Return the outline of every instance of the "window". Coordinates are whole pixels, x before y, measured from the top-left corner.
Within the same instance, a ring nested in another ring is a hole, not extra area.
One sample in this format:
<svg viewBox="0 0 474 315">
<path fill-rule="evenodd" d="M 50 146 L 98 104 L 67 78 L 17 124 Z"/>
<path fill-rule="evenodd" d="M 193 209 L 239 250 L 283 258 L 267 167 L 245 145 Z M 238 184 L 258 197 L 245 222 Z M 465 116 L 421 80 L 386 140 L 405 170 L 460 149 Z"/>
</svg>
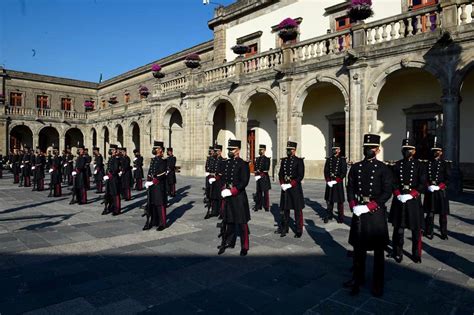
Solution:
<svg viewBox="0 0 474 315">
<path fill-rule="evenodd" d="M 10 106 L 22 106 L 22 94 L 18 92 L 11 92 L 10 95 Z"/>
<path fill-rule="evenodd" d="M 72 110 L 72 102 L 70 98 L 62 98 L 61 101 L 61 110 L 65 110 L 70 111 Z"/>
<path fill-rule="evenodd" d="M 249 52 L 245 54 L 245 57 L 248 57 L 254 55 L 258 53 L 258 44 L 256 43 L 249 45 Z"/>
<path fill-rule="evenodd" d="M 38 109 L 47 109 L 49 108 L 48 101 L 48 96 L 44 95 L 38 95 L 36 105 Z"/>
<path fill-rule="evenodd" d="M 130 101 L 130 93 L 126 92 L 128 93 L 125 93 L 124 98 L 124 102 L 127 103 Z"/>
<path fill-rule="evenodd" d="M 414 10 L 415 10 L 428 6 L 434 5 L 438 3 L 438 1 L 436 0 L 411 0 L 411 5 L 413 9 Z"/>
<path fill-rule="evenodd" d="M 353 21 L 347 16 L 344 16 L 336 18 L 336 31 L 340 31 L 345 29 L 350 28 Z"/>
<path fill-rule="evenodd" d="M 432 118 L 430 119 L 414 119 L 413 124 L 414 138 L 417 149 L 416 158 L 421 159 L 430 159 L 431 155 L 430 149 L 436 135 L 437 127 L 436 119 Z"/>
</svg>

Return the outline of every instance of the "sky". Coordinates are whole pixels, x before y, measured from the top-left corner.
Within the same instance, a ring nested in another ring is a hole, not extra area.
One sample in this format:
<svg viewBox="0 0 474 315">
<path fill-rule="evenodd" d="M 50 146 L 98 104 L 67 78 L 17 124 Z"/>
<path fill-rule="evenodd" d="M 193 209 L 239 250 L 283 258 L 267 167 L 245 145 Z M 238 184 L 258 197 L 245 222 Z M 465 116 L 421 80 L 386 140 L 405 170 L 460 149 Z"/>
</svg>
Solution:
<svg viewBox="0 0 474 315">
<path fill-rule="evenodd" d="M 0 0 L 0 66 L 9 69 L 95 82 L 98 82 L 101 72 L 105 80 L 179 51 L 212 39 L 213 33 L 206 24 L 213 17 L 215 5 L 203 5 L 203 0 Z M 215 0 L 214 2 L 225 5 L 235 2 L 235 0 Z"/>
</svg>

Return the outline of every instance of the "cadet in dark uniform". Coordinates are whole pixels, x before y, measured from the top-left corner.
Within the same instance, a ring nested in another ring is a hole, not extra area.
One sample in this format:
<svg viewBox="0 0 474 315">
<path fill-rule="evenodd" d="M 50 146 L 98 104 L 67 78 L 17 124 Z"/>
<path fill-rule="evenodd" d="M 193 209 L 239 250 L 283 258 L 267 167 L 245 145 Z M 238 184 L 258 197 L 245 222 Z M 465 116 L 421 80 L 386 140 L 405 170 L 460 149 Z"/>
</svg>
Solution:
<svg viewBox="0 0 474 315">
<path fill-rule="evenodd" d="M 167 180 L 166 176 L 167 170 L 167 163 L 165 159 L 163 159 L 164 145 L 163 141 L 154 141 L 154 145 L 152 153 L 154 157 L 151 161 L 146 183 L 145 186 L 148 190 L 148 197 L 147 204 L 149 216 L 147 217 L 147 221 L 143 229 L 146 230 L 153 228 L 154 226 L 158 226 L 158 231 L 163 231 L 166 227 L 166 213 L 167 199 L 166 190 Z"/>
<path fill-rule="evenodd" d="M 215 155 L 214 146 L 210 146 L 208 152 L 208 156 L 206 160 L 205 169 L 206 174 L 205 183 L 205 197 L 204 202 L 206 206 L 207 210 L 206 214 L 204 219 L 209 219 L 212 215 L 211 206 L 212 208 L 212 201 L 211 192 L 212 184 L 215 180 L 210 181 L 211 178 L 215 178 L 215 164 L 217 163 L 217 159 Z"/>
<path fill-rule="evenodd" d="M 103 191 L 103 178 L 105 175 L 104 162 L 103 157 L 100 153 L 100 149 L 98 147 L 94 147 L 93 149 L 94 161 L 93 167 L 94 169 L 93 173 L 94 177 L 94 181 L 96 186 L 96 193 L 102 193 Z"/>
<path fill-rule="evenodd" d="M 176 193 L 176 158 L 173 154 L 173 148 L 169 147 L 171 148 L 167 148 L 167 163 L 168 167 L 167 184 L 167 193 L 170 197 L 174 197 Z"/>
<path fill-rule="evenodd" d="M 248 163 L 240 158 L 241 140 L 228 140 L 228 158 L 225 163 L 222 180 L 224 186 L 220 196 L 223 198 L 223 220 L 222 224 L 225 224 L 225 232 L 222 236 L 222 242 L 219 248 L 219 255 L 224 253 L 226 248 L 234 247 L 237 235 L 235 229 L 239 229 L 241 241 L 241 249 L 240 256 L 246 256 L 249 249 L 249 233 L 248 222 L 250 219 L 250 212 L 248 200 L 245 188 L 247 187 L 250 177 L 250 172 Z"/>
<path fill-rule="evenodd" d="M 226 163 L 226 159 L 222 158 L 222 145 L 216 144 L 214 148 L 215 155 L 215 159 L 214 168 L 212 173 L 214 174 L 209 180 L 211 187 L 211 212 L 210 216 L 216 216 L 220 215 L 222 217 L 223 214 L 221 191 L 224 184 L 222 181 L 222 177 Z"/>
<path fill-rule="evenodd" d="M 121 172 L 120 158 L 118 154 L 117 145 L 111 143 L 109 151 L 109 158 L 107 164 L 106 174 L 103 178 L 105 182 L 106 191 L 104 197 L 105 206 L 102 215 L 107 214 L 111 212 L 115 215 L 121 214 L 121 202 L 120 195 L 121 189 L 119 175 L 120 170 Z"/>
<path fill-rule="evenodd" d="M 135 181 L 135 190 L 139 191 L 143 190 L 143 179 L 144 175 L 143 168 L 143 158 L 140 153 L 138 149 L 134 149 L 133 153 L 134 153 L 135 157 L 133 160 L 133 167 L 132 169 L 133 173 L 133 177 Z"/>
<path fill-rule="evenodd" d="M 347 173 L 347 165 L 346 158 L 341 156 L 341 149 L 339 144 L 333 142 L 332 151 L 332 156 L 326 159 L 324 170 L 324 174 L 326 182 L 325 198 L 327 205 L 327 213 L 324 219 L 324 223 L 328 223 L 328 220 L 333 220 L 333 213 L 334 203 L 336 203 L 338 212 L 337 223 L 343 223 L 344 215 L 344 200 L 345 202 L 343 181 Z"/>
<path fill-rule="evenodd" d="M 76 195 L 76 200 L 80 205 L 87 204 L 87 191 L 86 186 L 87 168 L 86 170 L 87 160 L 85 154 L 85 149 L 83 145 L 78 145 L 78 149 L 76 163 L 75 168 L 72 174 L 74 182 L 74 192 Z"/>
<path fill-rule="evenodd" d="M 61 162 L 61 157 L 59 157 L 59 148 L 57 147 L 53 147 L 53 155 L 51 165 L 49 172 L 51 177 L 50 188 L 50 192 L 49 196 L 59 197 L 62 196 L 62 189 L 61 185 L 62 181 L 61 168 L 62 160 Z M 53 194 L 50 194 L 52 190 Z"/>
<path fill-rule="evenodd" d="M 23 182 L 24 183 L 20 182 L 20 187 L 22 186 L 27 187 L 31 187 L 31 163 L 32 155 L 28 147 L 25 147 L 25 153 L 23 156 L 21 168 L 22 168 Z"/>
<path fill-rule="evenodd" d="M 365 264 L 367 251 L 374 250 L 374 261 L 372 295 L 377 296 L 383 295 L 384 277 L 384 250 L 389 240 L 385 203 L 390 199 L 392 191 L 392 173 L 389 167 L 375 157 L 380 151 L 380 136 L 367 133 L 364 137 L 364 160 L 353 165 L 349 171 L 347 189 L 347 198 L 353 214 L 350 230 L 349 243 L 354 247 L 353 268 L 353 276 L 351 280 L 343 284 L 351 289 L 351 295 L 358 295 L 360 286 L 365 282 Z"/>
<path fill-rule="evenodd" d="M 441 239 L 446 240 L 448 239 L 447 221 L 447 216 L 450 212 L 449 207 L 449 201 L 446 190 L 449 180 L 450 173 L 449 162 L 442 159 L 443 151 L 442 145 L 437 142 L 431 150 L 433 157 L 427 164 L 427 169 L 428 185 L 424 200 L 424 212 L 426 213 L 425 224 L 425 234 L 429 240 L 433 238 L 434 215 L 439 214 L 439 223 Z"/>
<path fill-rule="evenodd" d="M 418 160 L 414 158 L 416 151 L 414 140 L 409 139 L 404 139 L 402 143 L 402 149 L 403 159 L 396 162 L 393 168 L 393 196 L 389 219 L 393 226 L 393 237 L 392 239 L 393 251 L 392 255 L 397 262 L 401 262 L 403 257 L 404 229 L 407 228 L 412 231 L 412 251 L 413 261 L 417 263 L 421 263 L 422 242 L 423 216 L 423 212 L 420 193 L 424 190 L 426 183 L 426 178 L 423 164 Z"/>
<path fill-rule="evenodd" d="M 14 180 L 13 182 L 14 184 L 18 184 L 20 180 L 20 157 L 19 150 L 15 148 L 14 151 L 12 159 L 12 171 L 14 176 Z"/>
<path fill-rule="evenodd" d="M 92 157 L 90 156 L 88 152 L 88 148 L 85 148 L 84 151 L 84 157 L 86 162 L 85 167 L 85 172 L 86 170 L 85 177 L 85 186 L 86 190 L 90 190 L 90 178 L 92 175 L 91 169 L 90 166 L 92 161 Z"/>
<path fill-rule="evenodd" d="M 74 169 L 74 157 L 72 153 L 70 148 L 67 148 L 66 150 L 66 154 L 64 162 L 65 171 L 65 175 L 67 180 L 68 186 L 74 185 L 73 184 L 73 178 L 72 173 Z"/>
<path fill-rule="evenodd" d="M 271 188 L 271 184 L 269 175 L 270 163 L 270 158 L 265 155 L 266 145 L 262 144 L 259 147 L 259 157 L 256 158 L 255 167 L 256 193 L 254 212 L 262 209 L 262 206 L 268 212 L 270 207 L 269 196 L 269 191 Z"/>
<path fill-rule="evenodd" d="M 275 233 L 279 233 L 281 237 L 285 237 L 289 230 L 289 224 L 290 210 L 294 208 L 295 214 L 296 232 L 294 237 L 300 238 L 303 231 L 303 214 L 302 210 L 305 206 L 304 201 L 304 197 L 301 182 L 303 180 L 305 171 L 304 162 L 302 158 L 296 157 L 297 142 L 287 141 L 287 157 L 282 159 L 279 172 L 279 179 L 281 187 L 280 210 L 280 224 L 278 229 Z"/>
<path fill-rule="evenodd" d="M 44 154 L 39 149 L 35 158 L 34 169 L 35 178 L 35 182 L 33 190 L 40 191 L 44 191 L 44 187 L 45 169 L 46 160 Z"/>
<path fill-rule="evenodd" d="M 127 149 L 125 148 L 121 148 L 121 178 L 120 178 L 122 190 L 122 194 L 123 198 L 127 201 L 131 200 L 131 188 L 133 184 L 132 170 L 130 157 L 127 154 Z"/>
</svg>

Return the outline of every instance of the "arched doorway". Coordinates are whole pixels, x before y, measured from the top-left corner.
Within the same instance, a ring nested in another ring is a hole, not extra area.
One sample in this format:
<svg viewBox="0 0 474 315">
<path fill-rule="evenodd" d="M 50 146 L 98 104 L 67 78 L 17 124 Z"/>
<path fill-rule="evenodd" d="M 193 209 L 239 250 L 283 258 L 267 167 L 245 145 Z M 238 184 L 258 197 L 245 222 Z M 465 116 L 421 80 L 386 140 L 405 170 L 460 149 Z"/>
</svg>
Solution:
<svg viewBox="0 0 474 315">
<path fill-rule="evenodd" d="M 182 151 L 184 147 L 185 141 L 184 137 L 183 120 L 182 116 L 179 110 L 175 108 L 170 108 L 166 113 L 163 120 L 164 127 L 165 131 L 164 136 L 165 145 L 168 147 L 173 147 L 174 153 L 177 156 L 182 156 Z"/>
<path fill-rule="evenodd" d="M 108 152 L 108 151 L 110 143 L 109 136 L 109 132 L 108 128 L 104 126 L 102 129 L 102 134 L 103 144 L 102 142 L 103 155 L 106 160 Z"/>
<path fill-rule="evenodd" d="M 84 144 L 84 139 L 83 134 L 81 130 L 77 128 L 72 128 L 68 130 L 67 131 L 65 135 L 65 146 L 70 148 L 79 146 Z"/>
<path fill-rule="evenodd" d="M 13 127 L 10 132 L 10 150 L 16 148 L 18 149 L 23 148 L 26 146 L 32 148 L 33 142 L 33 136 L 32 132 L 30 128 L 24 125 L 20 125 Z"/>
<path fill-rule="evenodd" d="M 141 150 L 140 145 L 140 128 L 138 124 L 139 123 L 133 122 L 132 125 L 132 141 L 134 148 L 132 148 L 132 150 L 134 149 Z"/>
<path fill-rule="evenodd" d="M 117 125 L 116 127 L 117 145 L 120 147 L 124 147 L 124 136 L 123 129 L 121 125 Z"/>
<path fill-rule="evenodd" d="M 223 149 L 226 150 L 227 146 L 228 139 L 235 138 L 236 130 L 235 116 L 235 112 L 233 107 L 231 103 L 227 101 L 221 101 L 215 105 L 215 109 L 212 118 L 213 123 L 212 138 L 212 142 L 216 141 L 220 144 L 223 145 Z"/>
<path fill-rule="evenodd" d="M 381 89 L 377 101 L 378 106 L 377 115 L 377 124 L 375 131 L 380 134 L 382 143 L 382 150 L 380 158 L 386 160 L 397 160 L 401 158 L 401 145 L 402 139 L 406 138 L 406 132 L 410 131 L 410 138 L 414 139 L 417 146 L 417 157 L 421 159 L 427 159 L 431 157 L 430 150 L 436 135 L 442 143 L 443 109 L 439 103 L 442 92 L 439 82 L 433 75 L 423 69 L 413 68 L 408 68 L 393 72 L 385 79 L 385 83 Z"/>
<path fill-rule="evenodd" d="M 342 154 L 345 155 L 345 145 L 346 141 L 345 136 L 346 132 L 345 127 L 345 114 L 344 110 L 345 104 L 345 99 L 343 94 L 340 89 L 333 84 L 328 82 L 319 82 L 307 88 L 302 107 L 301 138 L 301 154 L 305 159 L 305 177 L 312 178 L 323 178 L 324 165 L 326 157 L 330 155 L 332 146 L 333 139 L 341 145 Z"/>
<path fill-rule="evenodd" d="M 276 163 L 278 149 L 277 146 L 278 141 L 276 112 L 277 114 L 277 106 L 272 97 L 264 93 L 258 93 L 251 96 L 248 100 L 245 105 L 248 109 L 247 118 L 248 116 L 247 127 L 247 155 L 245 158 L 250 162 L 250 171 L 254 173 L 254 168 L 255 160 L 258 155 L 258 149 L 260 144 L 266 144 L 266 156 L 271 158 L 270 174 L 274 175 L 273 168 Z"/>
<path fill-rule="evenodd" d="M 97 147 L 97 133 L 94 127 L 93 129 L 92 127 L 91 132 L 91 143 L 93 147 Z"/>
<path fill-rule="evenodd" d="M 474 125 L 471 120 L 474 116 L 474 68 L 469 72 L 466 76 L 463 81 L 461 89 L 461 101 L 459 111 L 460 109 L 460 138 L 459 151 L 460 166 L 463 177 L 463 187 L 474 188 L 474 147 L 472 144 L 472 136 L 474 133 Z"/>
<path fill-rule="evenodd" d="M 59 134 L 57 130 L 53 127 L 45 127 L 39 131 L 39 146 L 41 151 L 45 152 L 55 146 L 59 146 Z"/>
</svg>

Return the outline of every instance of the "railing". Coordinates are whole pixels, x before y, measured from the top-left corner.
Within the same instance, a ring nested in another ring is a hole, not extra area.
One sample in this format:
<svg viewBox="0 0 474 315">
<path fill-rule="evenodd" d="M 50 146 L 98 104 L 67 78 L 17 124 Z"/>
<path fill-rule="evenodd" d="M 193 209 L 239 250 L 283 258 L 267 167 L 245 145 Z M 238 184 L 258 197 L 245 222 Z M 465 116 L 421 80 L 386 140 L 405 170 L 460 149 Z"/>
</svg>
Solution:
<svg viewBox="0 0 474 315">
<path fill-rule="evenodd" d="M 64 117 L 64 119 L 69 119 L 86 120 L 88 117 L 88 113 L 83 112 L 67 111 L 63 111 Z"/>
<path fill-rule="evenodd" d="M 346 51 L 352 47 L 352 36 L 349 29 L 344 31 L 325 35 L 321 36 L 301 42 L 292 46 L 291 48 L 292 52 L 292 61 L 295 62 L 299 61 L 303 61 L 328 55 L 336 54 L 341 52 Z"/>
<path fill-rule="evenodd" d="M 204 72 L 205 81 L 208 83 L 223 80 L 227 78 L 235 76 L 236 65 L 235 62 L 233 62 L 228 64 L 210 69 L 205 71 Z"/>
<path fill-rule="evenodd" d="M 5 106 L 5 115 L 14 116 L 28 117 L 36 119 L 40 118 L 44 118 L 60 120 L 87 120 L 88 113 L 83 112 L 65 111 L 61 110 L 43 109 L 29 108 L 14 106 Z"/>
<path fill-rule="evenodd" d="M 164 93 L 172 91 L 181 90 L 185 88 L 187 80 L 185 76 L 183 76 L 178 78 L 177 78 L 164 82 L 161 83 L 161 91 Z"/>
<path fill-rule="evenodd" d="M 243 59 L 243 73 L 252 73 L 258 71 L 274 68 L 274 67 L 283 64 L 283 56 L 281 50 L 276 50 L 274 51 L 270 51 L 266 52 L 253 56 Z"/>
<path fill-rule="evenodd" d="M 35 111 L 36 113 L 36 109 L 30 108 L 26 108 L 17 106 L 13 106 L 9 107 L 10 106 L 5 106 L 5 115 L 18 116 L 29 116 L 33 117 L 36 116 Z"/>
<path fill-rule="evenodd" d="M 463 25 L 471 23 L 474 23 L 474 1 L 470 0 L 468 1 L 459 1 L 458 6 L 458 25 Z"/>
<path fill-rule="evenodd" d="M 424 33 L 429 33 L 440 28 L 441 26 L 441 15 L 436 6 L 423 9 L 411 12 L 407 14 L 403 14 L 366 24 L 367 45 L 371 45 L 417 35 Z"/>
</svg>

